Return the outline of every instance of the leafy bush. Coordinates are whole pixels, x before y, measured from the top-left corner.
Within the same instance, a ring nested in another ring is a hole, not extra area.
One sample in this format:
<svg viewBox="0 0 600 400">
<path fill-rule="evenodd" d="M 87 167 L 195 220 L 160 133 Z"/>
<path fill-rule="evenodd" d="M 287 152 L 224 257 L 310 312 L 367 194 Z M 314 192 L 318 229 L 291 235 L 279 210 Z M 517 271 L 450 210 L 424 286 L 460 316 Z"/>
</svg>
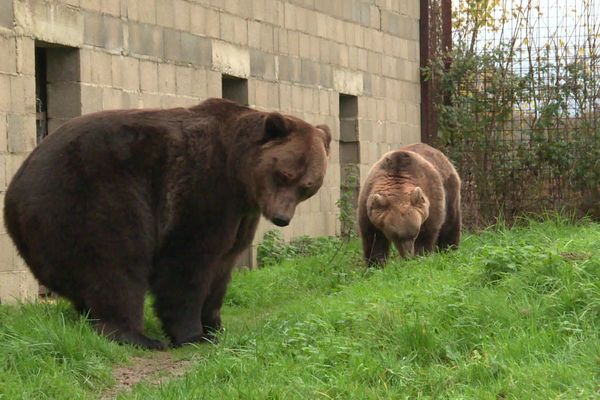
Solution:
<svg viewBox="0 0 600 400">
<path fill-rule="evenodd" d="M 265 233 L 262 241 L 259 245 L 257 251 L 257 261 L 260 266 L 268 266 L 278 264 L 287 259 L 295 257 L 307 257 L 320 254 L 335 249 L 341 245 L 341 240 L 336 237 L 310 237 L 305 235 L 293 239 L 287 244 L 282 236 L 280 231 L 276 230 L 270 230 Z"/>
</svg>

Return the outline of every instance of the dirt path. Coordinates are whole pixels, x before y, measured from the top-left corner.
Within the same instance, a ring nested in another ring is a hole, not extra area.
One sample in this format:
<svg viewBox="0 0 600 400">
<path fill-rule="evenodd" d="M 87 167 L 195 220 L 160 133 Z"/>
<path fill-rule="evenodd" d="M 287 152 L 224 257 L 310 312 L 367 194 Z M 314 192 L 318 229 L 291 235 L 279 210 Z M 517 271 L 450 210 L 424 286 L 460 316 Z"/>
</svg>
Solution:
<svg viewBox="0 0 600 400">
<path fill-rule="evenodd" d="M 191 365 L 191 361 L 174 359 L 171 353 L 167 352 L 157 352 L 148 357 L 135 357 L 131 359 L 129 364 L 115 368 L 113 372 L 113 376 L 115 380 L 115 385 L 108 391 L 103 394 L 101 400 L 110 400 L 115 399 L 118 394 L 129 391 L 136 384 L 143 381 L 150 384 L 155 385 L 165 382 L 176 377 L 182 376 L 185 372 L 187 367 Z"/>
</svg>

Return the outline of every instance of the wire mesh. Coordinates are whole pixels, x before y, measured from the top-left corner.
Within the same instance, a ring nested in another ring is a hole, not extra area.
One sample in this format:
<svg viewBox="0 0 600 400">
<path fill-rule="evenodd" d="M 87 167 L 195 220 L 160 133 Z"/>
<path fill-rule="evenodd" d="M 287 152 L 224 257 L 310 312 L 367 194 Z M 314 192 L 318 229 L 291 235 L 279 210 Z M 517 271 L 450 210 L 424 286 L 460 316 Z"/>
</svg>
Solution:
<svg viewBox="0 0 600 400">
<path fill-rule="evenodd" d="M 522 214 L 561 210 L 570 210 L 600 218 L 600 128 L 598 123 L 600 103 L 600 0 L 565 0 L 561 2 L 546 0 L 462 0 L 453 2 L 453 50 L 449 53 L 438 52 L 431 60 L 429 77 L 436 82 L 437 145 L 444 148 L 453 160 L 463 180 L 463 209 L 465 225 L 472 227 L 487 226 L 500 217 L 510 223 Z M 436 38 L 441 20 L 431 30 Z M 440 0 L 432 1 L 434 8 L 439 7 Z"/>
</svg>

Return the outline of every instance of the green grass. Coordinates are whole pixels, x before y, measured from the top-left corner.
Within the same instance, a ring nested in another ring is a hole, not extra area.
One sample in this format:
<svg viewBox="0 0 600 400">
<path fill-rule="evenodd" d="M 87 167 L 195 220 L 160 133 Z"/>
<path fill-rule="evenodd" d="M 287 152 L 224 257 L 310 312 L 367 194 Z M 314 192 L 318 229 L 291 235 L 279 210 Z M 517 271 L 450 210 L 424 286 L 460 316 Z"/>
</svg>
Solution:
<svg viewBox="0 0 600 400">
<path fill-rule="evenodd" d="M 358 242 L 328 247 L 317 256 L 292 259 L 260 270 L 236 273 L 223 308 L 225 330 L 218 345 L 189 346 L 176 351 L 176 355 L 194 360 L 186 375 L 159 386 L 138 384 L 131 393 L 122 394 L 119 399 L 247 398 L 428 399 L 600 399 L 600 225 L 588 223 L 570 224 L 557 217 L 543 222 L 531 222 L 510 230 L 500 227 L 464 237 L 460 250 L 406 261 L 394 260 L 381 270 L 366 270 L 361 263 Z M 97 398 L 100 392 L 111 385 L 110 368 L 133 354 L 153 354 L 107 342 L 98 336 L 64 304 L 0 307 L 0 398 Z M 147 320 L 152 332 L 158 332 L 157 322 L 151 315 Z"/>
</svg>

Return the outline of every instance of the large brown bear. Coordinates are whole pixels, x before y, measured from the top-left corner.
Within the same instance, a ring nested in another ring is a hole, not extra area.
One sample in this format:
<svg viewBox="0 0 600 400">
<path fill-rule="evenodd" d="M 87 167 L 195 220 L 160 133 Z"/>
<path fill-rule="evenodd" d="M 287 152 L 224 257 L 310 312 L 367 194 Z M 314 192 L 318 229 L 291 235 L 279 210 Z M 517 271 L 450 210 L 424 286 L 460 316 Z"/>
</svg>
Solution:
<svg viewBox="0 0 600 400">
<path fill-rule="evenodd" d="M 459 246 L 461 226 L 460 193 L 461 181 L 454 167 L 443 153 L 425 144 L 412 144 L 386 154 L 372 168 L 368 175 L 359 195 L 358 208 L 359 229 L 362 239 L 364 256 L 368 265 L 383 264 L 389 253 L 390 242 L 394 243 L 402 257 L 409 257 L 415 253 L 420 254 L 431 251 L 437 246 L 442 249 Z"/>
<path fill-rule="evenodd" d="M 100 112 L 73 119 L 46 138 L 25 161 L 10 184 L 5 197 L 5 219 L 7 228 L 19 251 L 38 280 L 47 287 L 70 300 L 79 311 L 88 313 L 98 331 L 118 341 L 148 348 L 163 348 L 164 344 L 143 334 L 143 313 L 144 295 L 149 289 L 155 297 L 155 310 L 174 346 L 202 340 L 221 327 L 220 310 L 236 257 L 251 243 L 261 213 L 276 225 L 285 226 L 290 222 L 298 203 L 314 195 L 323 183 L 331 137 L 327 126 L 313 126 L 297 118 L 259 111 L 222 99 L 210 99 L 194 107 L 162 110 L 123 110 Z"/>
</svg>

